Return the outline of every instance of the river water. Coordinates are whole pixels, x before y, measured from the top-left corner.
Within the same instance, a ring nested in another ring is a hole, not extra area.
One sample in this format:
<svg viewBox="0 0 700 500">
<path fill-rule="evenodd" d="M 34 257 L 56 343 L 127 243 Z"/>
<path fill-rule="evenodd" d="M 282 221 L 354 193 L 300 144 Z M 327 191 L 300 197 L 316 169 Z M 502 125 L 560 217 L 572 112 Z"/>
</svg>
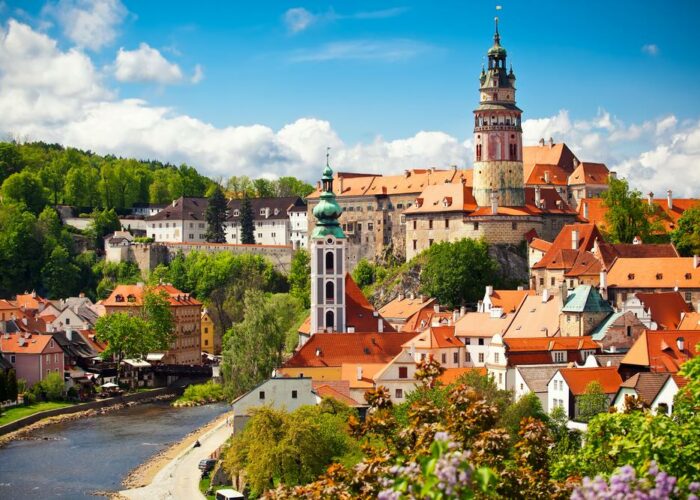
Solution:
<svg viewBox="0 0 700 500">
<path fill-rule="evenodd" d="M 87 418 L 51 425 L 37 431 L 33 437 L 48 438 L 39 440 L 15 441 L 0 449 L 0 499 L 25 499 L 44 498 L 65 499 L 96 498 L 91 494 L 97 491 L 117 491 L 121 489 L 121 482 L 128 472 L 145 461 L 152 455 L 178 441 L 189 433 L 228 410 L 226 403 L 190 408 L 172 408 L 167 401 L 139 405 L 100 416 Z"/>
</svg>

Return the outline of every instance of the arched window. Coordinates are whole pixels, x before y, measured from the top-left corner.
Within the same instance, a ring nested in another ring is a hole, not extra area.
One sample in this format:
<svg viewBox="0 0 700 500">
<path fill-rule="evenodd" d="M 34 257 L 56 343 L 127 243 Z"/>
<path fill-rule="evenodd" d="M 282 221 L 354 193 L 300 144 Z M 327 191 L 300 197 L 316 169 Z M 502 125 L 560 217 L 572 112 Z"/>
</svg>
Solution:
<svg viewBox="0 0 700 500">
<path fill-rule="evenodd" d="M 335 292 L 334 284 L 332 281 L 328 281 L 325 285 L 325 293 L 326 303 L 333 303 L 335 298 L 335 295 L 334 290 Z"/>
<path fill-rule="evenodd" d="M 481 144 L 477 144 L 476 147 L 476 161 L 481 161 L 482 153 L 482 146 Z"/>
<path fill-rule="evenodd" d="M 325 324 L 326 328 L 332 331 L 336 330 L 335 329 L 334 318 L 334 312 L 332 311 L 327 311 L 325 315 Z"/>
<path fill-rule="evenodd" d="M 325 268 L 326 272 L 333 272 L 334 270 L 334 253 L 329 251 L 330 252 L 326 252 L 325 257 Z"/>
</svg>

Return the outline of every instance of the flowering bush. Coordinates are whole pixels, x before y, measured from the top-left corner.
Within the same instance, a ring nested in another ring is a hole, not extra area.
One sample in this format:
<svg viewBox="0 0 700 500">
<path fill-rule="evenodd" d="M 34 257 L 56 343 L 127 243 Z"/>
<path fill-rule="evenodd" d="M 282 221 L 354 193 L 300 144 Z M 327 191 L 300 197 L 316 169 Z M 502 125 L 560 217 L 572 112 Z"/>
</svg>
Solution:
<svg viewBox="0 0 700 500">
<path fill-rule="evenodd" d="M 381 481 L 386 488 L 378 496 L 379 500 L 397 500 L 401 498 L 437 499 L 466 498 L 473 498 L 476 491 L 486 492 L 495 477 L 489 468 L 483 467 L 476 469 L 470 462 L 470 453 L 461 449 L 461 444 L 452 440 L 447 432 L 437 432 L 434 437 L 429 455 L 421 457 L 416 461 L 411 461 L 404 464 L 391 467 L 389 471 L 393 478 L 382 478 Z"/>
<path fill-rule="evenodd" d="M 681 495 L 678 487 L 676 478 L 660 470 L 653 460 L 646 473 L 638 478 L 633 466 L 627 465 L 622 467 L 606 481 L 602 476 L 598 476 L 594 479 L 584 478 L 581 485 L 572 494 L 571 500 L 590 500 L 603 498 L 611 500 L 666 500 L 664 499 L 686 497 L 686 494 Z M 697 494 L 700 489 L 700 483 L 694 482 L 689 484 L 687 496 L 688 500 L 698 500 Z"/>
</svg>

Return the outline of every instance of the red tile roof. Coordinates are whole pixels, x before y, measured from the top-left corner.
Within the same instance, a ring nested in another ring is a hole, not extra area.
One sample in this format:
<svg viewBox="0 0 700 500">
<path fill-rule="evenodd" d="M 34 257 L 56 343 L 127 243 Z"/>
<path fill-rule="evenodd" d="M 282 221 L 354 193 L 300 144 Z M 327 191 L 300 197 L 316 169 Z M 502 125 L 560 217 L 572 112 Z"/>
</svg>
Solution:
<svg viewBox="0 0 700 500">
<path fill-rule="evenodd" d="M 541 260 L 534 265 L 532 269 L 559 269 L 568 270 L 572 268 L 579 254 L 591 250 L 596 239 L 603 240 L 602 235 L 598 229 L 594 224 L 569 224 L 564 226 L 553 242 L 550 249 L 545 253 Z M 574 230 L 578 231 L 578 249 L 572 249 L 572 233 Z"/>
<path fill-rule="evenodd" d="M 27 309 L 33 309 L 38 310 L 42 306 L 50 302 L 47 299 L 43 298 L 36 294 L 35 292 L 22 294 L 17 295 L 14 301 L 17 306 L 26 308 Z"/>
<path fill-rule="evenodd" d="M 508 313 L 516 311 L 523 301 L 526 296 L 535 295 L 535 290 L 494 290 L 490 298 L 493 307 L 501 307 L 504 313 Z"/>
<path fill-rule="evenodd" d="M 680 324 L 682 314 L 692 311 L 684 299 L 680 292 L 674 291 L 672 292 L 642 293 L 637 293 L 636 297 L 643 303 L 645 311 L 649 312 L 652 320 L 656 323 L 661 330 L 677 330 Z"/>
<path fill-rule="evenodd" d="M 697 355 L 697 347 L 700 342 L 700 330 L 667 331 L 661 330 L 654 331 L 646 330 L 635 342 L 622 360 L 622 364 L 649 368 L 653 372 L 660 372 L 677 373 L 684 362 Z M 683 352 L 679 348 L 679 339 L 683 339 Z"/>
<path fill-rule="evenodd" d="M 601 262 L 603 267 L 608 271 L 617 258 L 648 258 L 671 257 L 678 257 L 679 255 L 673 244 L 611 244 L 601 240 L 598 240 L 593 252 Z"/>
<path fill-rule="evenodd" d="M 418 349 L 453 348 L 465 345 L 455 337 L 455 326 L 432 326 L 404 343 L 403 348 L 414 347 Z"/>
<path fill-rule="evenodd" d="M 0 351 L 4 353 L 19 354 L 39 354 L 43 353 L 53 339 L 52 335 L 31 334 L 27 339 L 24 334 L 2 334 L 0 337 Z M 54 345 L 58 347 L 58 344 L 54 342 Z"/>
<path fill-rule="evenodd" d="M 134 285 L 118 285 L 113 291 L 108 298 L 101 303 L 107 307 L 141 307 L 143 296 L 147 289 L 146 285 L 140 284 Z M 197 306 L 203 304 L 190 295 L 181 291 L 169 284 L 153 286 L 151 290 L 155 293 L 166 292 L 170 305 L 175 307 L 182 306 Z"/>
<path fill-rule="evenodd" d="M 588 385 L 593 381 L 599 382 L 602 387 L 605 394 L 615 394 L 622 383 L 622 379 L 615 367 L 602 367 L 600 368 L 563 368 L 559 370 L 564 379 L 569 387 L 570 391 L 576 396 L 584 394 Z"/>
<path fill-rule="evenodd" d="M 600 261 L 596 258 L 594 254 L 590 252 L 580 252 L 570 269 L 564 273 L 567 278 L 572 277 L 598 275 L 602 269 Z"/>
<path fill-rule="evenodd" d="M 526 185 L 539 185 L 562 186 L 566 186 L 569 175 L 567 171 L 556 165 L 540 164 L 534 165 L 525 182 Z M 548 177 L 548 181 L 544 180 Z"/>
<path fill-rule="evenodd" d="M 487 375 L 488 371 L 485 367 L 461 367 L 459 368 L 447 368 L 437 380 L 446 385 L 448 385 L 454 382 L 463 375 L 470 372 L 476 372 L 483 376 Z"/>
<path fill-rule="evenodd" d="M 529 247 L 542 252 L 547 252 L 551 248 L 552 244 L 551 242 L 538 238 L 533 238 L 529 245 Z"/>
<path fill-rule="evenodd" d="M 700 288 L 700 269 L 694 267 L 694 259 L 690 257 L 663 257 L 659 258 L 617 258 L 607 273 L 607 287 L 612 288 L 627 288 L 639 290 L 646 289 L 691 289 Z"/>
<path fill-rule="evenodd" d="M 578 161 L 573 153 L 564 143 L 552 144 L 545 143 L 544 145 L 524 146 L 523 151 L 524 178 L 529 178 L 532 170 L 536 164 L 544 164 L 557 165 L 568 172 L 573 172 L 575 168 L 575 162 Z"/>
<path fill-rule="evenodd" d="M 601 163 L 581 162 L 570 176 L 568 180 L 568 185 L 607 185 L 609 174 L 609 170 L 605 164 Z"/>
<path fill-rule="evenodd" d="M 376 311 L 372 305 L 367 299 L 354 281 L 349 273 L 346 273 L 345 280 L 346 312 L 346 326 L 355 328 L 355 332 L 375 332 L 379 330 L 378 325 L 380 319 L 383 323 L 383 332 L 394 332 L 395 330 L 392 326 L 377 313 L 378 317 L 373 316 Z"/>
<path fill-rule="evenodd" d="M 385 305 L 378 311 L 384 318 L 399 319 L 406 320 L 425 307 L 433 308 L 434 298 L 427 298 L 418 296 L 413 298 L 407 297 L 398 297 Z"/>
<path fill-rule="evenodd" d="M 599 349 L 599 345 L 588 336 L 581 337 L 540 337 L 518 338 L 504 338 L 503 341 L 507 348 L 507 352 L 525 352 L 548 351 L 577 350 L 592 350 Z"/>
<path fill-rule="evenodd" d="M 316 367 L 338 367 L 345 363 L 361 363 L 365 364 L 388 363 L 401 351 L 402 344 L 414 337 L 416 333 L 316 333 L 283 365 L 283 368 Z"/>
<path fill-rule="evenodd" d="M 350 395 L 350 385 L 348 380 L 337 380 L 335 381 L 312 381 L 312 386 L 314 391 L 319 397 L 324 398 L 329 397 L 346 404 L 350 406 L 357 406 L 360 404 Z"/>
<path fill-rule="evenodd" d="M 700 204 L 700 199 L 681 199 L 673 198 L 672 203 L 672 209 L 668 208 L 667 199 L 654 199 L 652 202 L 655 207 L 655 213 L 660 218 L 666 232 L 675 229 L 678 220 L 685 210 Z M 588 214 L 588 222 L 597 224 L 601 229 L 606 226 L 605 215 L 608 210 L 604 203 L 602 198 L 588 198 L 580 200 L 579 209 L 579 214 L 583 219 L 584 209 L 584 204 L 587 204 Z"/>
</svg>

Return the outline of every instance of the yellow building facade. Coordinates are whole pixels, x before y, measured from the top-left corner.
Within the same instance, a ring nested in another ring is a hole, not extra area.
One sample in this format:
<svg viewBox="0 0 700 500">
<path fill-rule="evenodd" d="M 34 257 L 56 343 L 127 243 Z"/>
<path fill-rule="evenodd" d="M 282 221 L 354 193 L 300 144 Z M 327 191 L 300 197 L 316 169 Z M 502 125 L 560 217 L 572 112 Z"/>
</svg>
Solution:
<svg viewBox="0 0 700 500">
<path fill-rule="evenodd" d="M 201 351 L 211 354 L 220 354 L 217 352 L 217 347 L 215 344 L 215 336 L 214 332 L 215 330 L 214 323 L 210 315 L 206 309 L 203 309 L 201 316 Z"/>
</svg>

